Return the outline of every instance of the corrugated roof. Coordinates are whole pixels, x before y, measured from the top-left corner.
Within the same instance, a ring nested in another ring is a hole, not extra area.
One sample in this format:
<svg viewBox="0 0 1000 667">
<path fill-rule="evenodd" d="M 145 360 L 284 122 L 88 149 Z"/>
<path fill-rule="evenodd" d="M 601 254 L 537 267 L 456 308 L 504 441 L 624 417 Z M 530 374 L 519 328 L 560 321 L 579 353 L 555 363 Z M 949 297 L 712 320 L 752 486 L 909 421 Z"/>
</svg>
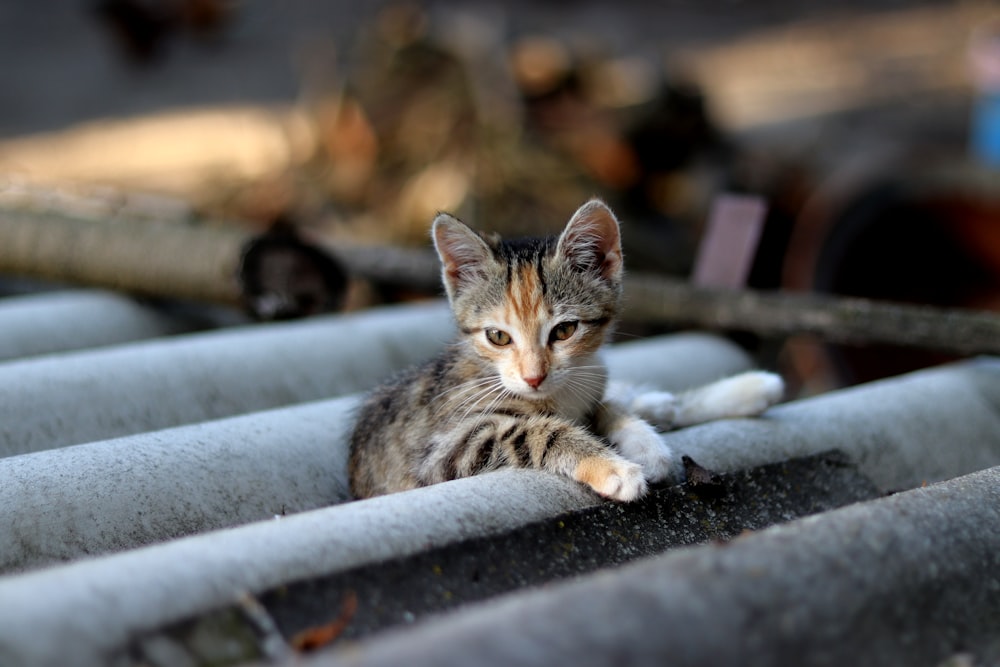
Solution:
<svg viewBox="0 0 1000 667">
<path fill-rule="evenodd" d="M 983 358 L 779 405 L 758 419 L 717 422 L 664 435 L 677 456 L 686 455 L 722 475 L 707 485 L 661 485 L 639 504 L 610 504 L 569 480 L 529 471 L 505 471 L 369 500 L 346 503 L 346 438 L 357 394 L 394 369 L 428 355 L 448 339 L 451 324 L 439 302 L 284 323 L 182 333 L 168 315 L 119 296 L 83 292 L 0 298 L 0 345 L 23 345 L 23 358 L 0 362 L 0 433 L 7 457 L 0 459 L 0 568 L 0 664 L 34 665 L 77 664 L 209 664 L 212 652 L 239 645 L 221 664 L 292 661 L 292 637 L 307 626 L 342 621 L 343 638 L 323 650 L 315 660 L 429 664 L 552 663 L 718 664 L 829 664 L 933 664 L 962 650 L 989 657 L 997 644 L 984 622 L 1000 613 L 995 593 L 998 511 L 995 465 L 1000 465 L 1000 362 Z M 649 339 L 615 347 L 607 353 L 614 378 L 681 388 L 744 369 L 751 359 L 731 342 L 699 333 Z M 83 350 L 64 331 L 44 340 L 73 311 L 73 326 L 89 333 Z M 35 338 L 23 336 L 23 319 L 26 303 L 41 314 Z M 10 343 L 5 331 L 30 343 Z"/>
</svg>

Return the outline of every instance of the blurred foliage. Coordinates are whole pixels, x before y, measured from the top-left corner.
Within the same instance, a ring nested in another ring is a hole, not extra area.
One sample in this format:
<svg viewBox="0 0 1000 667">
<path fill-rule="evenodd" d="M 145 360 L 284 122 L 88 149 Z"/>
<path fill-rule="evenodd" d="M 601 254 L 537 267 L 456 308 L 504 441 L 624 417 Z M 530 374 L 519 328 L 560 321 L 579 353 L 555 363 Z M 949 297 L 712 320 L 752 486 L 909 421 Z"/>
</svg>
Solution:
<svg viewBox="0 0 1000 667">
<path fill-rule="evenodd" d="M 740 187 L 739 164 L 730 145 L 715 127 L 699 89 L 689 82 L 668 79 L 659 67 L 639 59 L 607 56 L 594 47 L 573 46 L 545 36 L 508 37 L 488 22 L 467 16 L 458 24 L 436 27 L 422 10 L 409 4 L 385 8 L 360 35 L 348 67 L 343 65 L 303 96 L 316 133 L 314 155 L 302 165 L 261 182 L 224 189 L 202 207 L 212 215 L 265 221 L 284 216 L 333 232 L 367 240 L 425 245 L 429 223 L 437 210 L 449 210 L 477 227 L 507 234 L 546 234 L 557 230 L 580 203 L 594 194 L 603 197 L 636 227 L 630 233 L 633 264 L 642 264 L 644 256 L 665 270 L 685 270 L 710 198 L 723 187 Z"/>
</svg>

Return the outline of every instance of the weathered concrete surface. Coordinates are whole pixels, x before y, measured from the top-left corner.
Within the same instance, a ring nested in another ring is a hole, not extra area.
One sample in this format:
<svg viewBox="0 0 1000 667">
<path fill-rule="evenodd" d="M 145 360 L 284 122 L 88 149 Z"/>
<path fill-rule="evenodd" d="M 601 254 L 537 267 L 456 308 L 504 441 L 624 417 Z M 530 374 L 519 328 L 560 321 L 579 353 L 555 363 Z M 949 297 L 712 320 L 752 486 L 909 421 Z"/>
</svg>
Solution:
<svg viewBox="0 0 1000 667">
<path fill-rule="evenodd" d="M 499 534 L 585 506 L 593 506 L 602 515 L 591 520 L 567 516 L 561 531 L 580 538 L 576 566 L 584 570 L 600 566 L 583 531 L 601 530 L 600 520 L 610 517 L 631 534 L 648 521 L 660 534 L 647 536 L 645 545 L 619 543 L 621 559 L 635 558 L 673 540 L 683 543 L 707 537 L 735 535 L 743 526 L 755 527 L 869 496 L 873 487 L 833 458 L 815 465 L 779 466 L 768 474 L 734 474 L 730 492 L 708 489 L 709 501 L 691 501 L 697 511 L 676 517 L 670 511 L 687 500 L 674 489 L 662 489 L 634 514 L 628 507 L 606 503 L 566 479 L 518 471 L 509 471 L 303 514 L 60 567 L 0 579 L 0 599 L 11 602 L 0 607 L 0 664 L 58 665 L 71 650 L 77 665 L 106 664 L 132 641 L 172 622 L 230 602 L 246 591 L 264 591 L 302 579 L 349 570 L 390 558 L 417 554 L 461 540 Z M 47 631 L 59 640 L 39 643 L 33 639 Z M 781 485 L 801 487 L 799 497 Z"/>
<path fill-rule="evenodd" d="M 719 471 L 732 471 L 829 449 L 838 449 L 847 453 L 863 472 L 885 491 L 905 489 L 1000 465 L 1000 358 L 984 358 L 938 367 L 773 407 L 763 418 L 722 421 L 668 433 L 665 440 L 679 455 L 688 454 L 703 465 Z"/>
<path fill-rule="evenodd" d="M 328 621 L 349 594 L 357 597 L 357 608 L 341 637 L 347 639 L 361 637 L 394 625 L 402 625 L 426 619 L 431 614 L 515 590 L 587 573 L 653 555 L 679 546 L 732 539 L 742 533 L 879 496 L 876 488 L 839 454 L 831 453 L 720 476 L 712 485 L 698 484 L 656 488 L 639 502 L 630 504 L 604 503 L 498 535 L 478 538 L 402 558 L 372 564 L 317 579 L 287 585 L 260 598 L 285 637 Z"/>
<path fill-rule="evenodd" d="M 322 317 L 291 323 L 258 325 L 116 346 L 112 348 L 0 363 L 0 456 L 26 453 L 212 419 L 363 390 L 395 370 L 434 354 L 451 338 L 454 324 L 444 303 L 434 303 L 380 309 L 357 314 Z"/>
<path fill-rule="evenodd" d="M 0 459 L 0 506 L 5 508 L 5 519 L 0 521 L 0 572 L 9 572 L 139 546 L 150 543 L 335 504 L 349 498 L 346 476 L 346 448 L 339 445 L 347 439 L 356 398 L 346 398 L 295 406 L 110 440 Z"/>
<path fill-rule="evenodd" d="M 231 601 L 245 591 L 258 592 L 299 580 L 342 571 L 386 558 L 405 556 L 459 540 L 490 535 L 602 502 L 596 496 L 568 479 L 534 472 L 509 470 L 403 493 L 301 513 L 275 521 L 251 524 L 95 559 L 0 579 L 0 665 L 9 657 L 16 664 L 61 664 L 69 646 L 81 664 L 104 664 L 112 653 L 138 635 Z M 997 396 L 1000 368 L 996 362 L 985 360 L 950 366 L 780 407 L 762 419 L 718 423 L 667 435 L 670 443 L 688 443 L 684 451 L 709 468 L 730 469 L 791 458 L 842 445 L 863 461 L 862 470 L 882 473 L 882 482 L 925 478 L 914 465 L 925 459 L 934 474 L 947 475 L 949 462 L 957 472 L 972 461 L 995 458 L 999 436 Z M 721 459 L 723 437 L 737 437 L 743 428 L 754 436 L 738 440 L 745 449 L 733 449 L 734 463 Z M 904 474 L 887 474 L 872 463 L 890 464 L 894 457 L 904 462 Z M 721 466 L 696 452 L 698 442 L 706 443 L 702 453 L 717 453 Z M 58 637 L 60 642 L 34 642 L 37 636 Z M 948 457 L 928 453 L 947 446 Z M 129 503 L 129 493 L 122 493 L 119 502 Z"/>
<path fill-rule="evenodd" d="M 257 592 L 306 578 L 335 573 L 386 558 L 404 556 L 459 540 L 493 534 L 601 502 L 596 496 L 568 479 L 529 471 L 509 470 L 401 493 L 298 514 L 276 521 L 258 523 L 41 571 L 0 578 L 0 599 L 12 601 L 0 607 L 0 646 L 25 664 L 57 664 L 62 655 L 60 647 L 26 640 L 32 636 L 61 637 L 83 663 L 98 664 L 131 637 L 230 601 L 244 591 Z M 959 449 L 995 451 L 1000 428 L 995 428 L 997 364 L 981 362 L 950 366 L 829 396 L 834 409 L 824 411 L 822 398 L 782 407 L 783 419 L 743 420 L 700 427 L 701 439 L 711 444 L 740 424 L 761 436 L 761 441 L 743 443 L 752 452 L 740 460 L 767 459 L 786 451 L 785 459 L 834 446 L 876 443 L 891 449 L 883 456 L 917 457 L 916 453 L 948 443 L 956 468 L 969 462 Z M 946 426 L 911 434 L 905 425 L 908 414 L 897 409 L 879 420 L 876 407 L 895 404 L 894 386 L 911 399 L 924 378 L 935 391 L 921 393 L 925 400 L 914 403 L 909 419 Z M 798 408 L 808 413 L 817 434 L 811 435 L 804 416 L 799 424 Z M 701 464 L 712 467 L 694 451 L 689 451 Z M 772 430 L 755 432 L 758 422 Z M 983 437 L 982 441 L 966 441 L 971 436 Z M 794 428 L 780 426 L 791 419 Z"/>
<path fill-rule="evenodd" d="M 575 665 L 581 667 L 616 664 L 724 667 L 729 666 L 934 665 L 959 652 L 996 660 L 1000 622 L 1000 467 L 935 485 L 803 519 L 737 539 L 731 543 L 685 549 L 578 581 L 512 595 L 406 630 L 389 633 L 310 660 L 295 659 L 295 665 L 410 666 Z"/>
<path fill-rule="evenodd" d="M 191 319 L 172 316 L 154 307 L 145 305 L 121 294 L 99 290 L 75 290 L 5 298 L 0 301 L 0 361 L 52 353 L 100 347 L 196 330 L 198 324 Z"/>
<path fill-rule="evenodd" d="M 334 504 L 349 498 L 346 476 L 347 444 L 357 398 L 347 398 L 272 410 L 75 446 L 0 459 L 0 507 L 5 508 L 5 520 L 0 522 L 0 572 L 18 571 L 80 556 L 98 554 Z M 609 348 L 605 355 L 616 377 L 646 382 L 657 376 L 670 388 L 683 388 L 746 369 L 750 361 L 745 353 L 730 342 L 709 335 L 689 334 L 655 338 Z M 701 364 L 690 363 L 693 357 L 705 359 Z"/>
<path fill-rule="evenodd" d="M 521 470 L 508 470 L 397 494 L 307 512 L 283 518 L 175 540 L 125 552 L 0 578 L 0 665 L 63 665 L 70 651 L 78 667 L 107 664 L 112 654 L 138 635 L 232 601 L 245 592 L 264 591 L 286 583 L 333 572 L 392 557 L 403 556 L 463 539 L 495 533 L 601 502 L 599 498 L 569 479 Z"/>
</svg>

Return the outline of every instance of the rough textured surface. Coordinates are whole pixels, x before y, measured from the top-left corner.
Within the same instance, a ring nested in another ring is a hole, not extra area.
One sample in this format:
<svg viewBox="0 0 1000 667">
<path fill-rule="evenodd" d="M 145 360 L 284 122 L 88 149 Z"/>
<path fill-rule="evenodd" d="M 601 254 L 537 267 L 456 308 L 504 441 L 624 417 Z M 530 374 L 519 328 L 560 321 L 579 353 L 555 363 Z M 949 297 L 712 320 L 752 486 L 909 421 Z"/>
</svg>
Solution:
<svg viewBox="0 0 1000 667">
<path fill-rule="evenodd" d="M 258 592 L 311 577 L 332 574 L 380 560 L 406 556 L 464 539 L 486 536 L 600 503 L 598 498 L 570 480 L 530 471 L 509 470 L 383 497 L 306 512 L 275 521 L 257 523 L 16 576 L 0 577 L 0 612 L 0 663 L 35 665 L 60 664 L 69 646 L 81 665 L 102 664 L 132 638 L 231 601 L 244 592 Z M 840 445 L 861 461 L 861 471 L 880 474 L 880 480 L 920 479 L 922 460 L 934 474 L 959 474 L 966 465 L 996 459 L 1000 426 L 997 413 L 1000 365 L 986 360 L 941 368 L 782 407 L 763 419 L 720 422 L 667 435 L 669 443 L 687 443 L 677 454 L 687 453 L 704 466 L 720 470 L 735 470 L 812 453 Z M 947 543 L 950 532 L 937 525 L 931 533 Z M 38 636 L 60 638 L 42 643 L 32 640 Z M 898 459 L 901 472 L 892 466 Z"/>
<path fill-rule="evenodd" d="M 357 398 L 346 398 L 259 412 L 220 420 L 0 459 L 0 503 L 10 521 L 0 523 L 0 572 L 21 570 L 85 555 L 94 555 L 334 504 L 349 498 L 346 476 L 347 445 Z M 609 348 L 606 357 L 618 378 L 634 377 L 644 382 L 658 376 L 673 388 L 702 383 L 746 368 L 750 360 L 738 347 L 718 337 L 691 334 L 656 338 Z M 686 361 L 696 354 L 707 360 L 699 365 Z"/>
<path fill-rule="evenodd" d="M 504 665 L 676 665 L 683 666 L 790 665 L 934 665 L 962 651 L 987 662 L 999 658 L 996 630 L 1000 621 L 1000 467 L 928 487 L 818 515 L 742 537 L 727 544 L 686 549 L 582 580 L 496 600 L 412 629 L 396 632 L 305 662 L 310 665 Z"/>
<path fill-rule="evenodd" d="M 28 295 L 3 299 L 0 303 L 0 361 L 45 354 L 105 346 L 190 331 L 198 327 L 192 319 L 171 316 L 160 309 L 146 306 L 124 295 L 98 290 L 71 290 L 38 295 Z"/>
<path fill-rule="evenodd" d="M 257 593 L 301 580 L 335 574 L 381 560 L 404 557 L 461 540 L 484 537 L 601 503 L 597 497 L 568 479 L 527 471 L 504 471 L 409 492 L 311 511 L 0 579 L 0 664 L 61 665 L 70 650 L 77 665 L 103 665 L 133 640 L 172 623 L 227 604 L 247 592 Z M 1000 361 L 985 360 L 941 368 L 779 407 L 761 419 L 720 422 L 665 435 L 677 451 L 719 471 L 733 471 L 840 447 L 883 489 L 910 486 L 995 464 L 1000 453 Z M 71 484 L 84 495 L 62 495 L 57 489 L 74 475 L 45 454 L 10 458 L 25 486 L 5 500 L 16 505 L 21 537 L 32 536 L 30 519 L 50 497 L 63 508 L 51 510 L 49 527 L 74 530 L 91 529 L 115 549 L 127 546 L 114 540 L 139 526 L 140 540 L 165 539 L 175 533 L 248 519 L 239 512 L 272 512 L 267 484 L 282 484 L 281 449 L 282 438 L 289 437 L 299 465 L 308 463 L 312 446 L 332 460 L 330 439 L 317 440 L 325 422 L 296 417 L 322 412 L 323 406 L 302 406 L 302 415 L 290 410 L 275 422 L 280 438 L 270 439 L 265 421 L 224 435 L 211 429 L 253 424 L 235 419 L 189 428 L 184 445 L 163 433 L 143 435 L 145 446 L 93 443 L 65 450 L 82 456 L 74 462 L 86 468 L 87 452 L 96 452 L 89 473 Z M 252 395 L 259 387 L 238 384 L 260 371 L 260 356 L 284 368 L 294 358 L 307 393 L 325 388 L 327 366 L 308 345 L 325 345 L 329 324 L 323 321 L 245 331 L 252 345 L 226 332 L 171 341 L 170 353 L 154 354 L 158 375 L 150 377 L 146 356 L 135 354 L 137 387 L 159 387 L 135 414 L 174 400 L 196 402 L 225 382 Z M 337 324 L 351 354 L 357 357 L 366 331 L 388 328 L 395 337 L 386 365 L 399 366 L 413 349 L 410 327 L 396 319 L 398 312 L 370 316 L 391 318 L 391 323 L 346 318 Z M 108 387 L 121 393 L 119 369 L 96 364 L 88 383 L 63 388 L 56 364 L 49 367 L 51 387 L 75 398 L 65 418 L 69 424 L 89 410 L 104 420 L 110 417 L 87 404 Z M 240 461 L 234 468 L 262 475 L 254 481 L 211 471 L 217 457 L 251 457 L 250 441 L 274 448 L 262 465 Z M 604 631 L 641 637 L 642 621 L 604 609 L 602 618 L 615 621 L 592 632 L 596 642 Z M 672 362 L 648 348 L 634 359 L 646 377 L 666 377 Z M 782 602 L 813 588 L 813 580 L 788 581 L 793 588 L 760 592 Z M 102 353 L 62 355 L 62 359 L 119 360 L 123 350 L 150 349 L 133 345 Z M 925 533 L 944 540 L 933 546 L 944 554 L 953 540 L 943 518 Z M 873 554 L 849 552 L 839 563 L 847 571 L 868 559 L 874 572 L 880 564 Z M 908 554 L 930 547 L 887 535 L 883 538 Z M 312 484 L 314 493 L 322 484 L 311 472 L 303 478 L 303 486 L 281 490 L 290 497 Z M 197 370 L 200 380 L 178 380 L 171 366 Z M 424 312 L 431 327 L 449 322 L 431 307 Z M 34 367 L 38 360 L 0 365 L 0 372 Z M 197 504 L 197 528 L 189 527 L 186 502 Z M 215 341 L 192 355 L 184 340 Z M 893 514 L 879 513 L 880 530 L 892 531 Z M 848 598 L 843 609 L 860 610 L 869 600 Z M 0 383 L 0 398 L 20 399 L 18 392 Z M 33 460 L 40 463 L 41 483 L 31 487 Z M 370 368 L 372 359 L 351 357 L 343 362 Z M 147 484 L 165 493 L 145 496 L 135 490 Z M 204 476 L 192 475 L 190 487 L 182 474 L 205 467 Z M 987 541 L 994 539 L 989 516 L 983 517 Z M 3 419 L 0 430 L 20 427 L 17 420 Z M 50 535 L 37 544 L 72 543 Z M 976 555 L 970 552 L 969 572 L 978 573 Z M 337 487 L 335 474 L 323 494 Z M 635 585 L 640 597 L 654 592 Z M 68 506 L 70 522 L 59 524 Z M 895 546 L 878 554 L 885 561 Z M 142 533 L 144 525 L 162 531 Z M 571 631 L 587 627 L 584 618 Z M 609 584 L 608 600 L 618 588 Z"/>
<path fill-rule="evenodd" d="M 441 303 L 381 309 L 353 315 L 322 317 L 300 322 L 264 325 L 117 346 L 112 348 L 0 364 L 0 457 L 136 433 L 363 390 L 400 367 L 430 356 L 451 338 L 453 326 L 446 307 Z"/>
<path fill-rule="evenodd" d="M 333 444 L 347 439 L 356 398 L 343 398 L 273 410 L 116 439 L 0 459 L 0 502 L 9 520 L 0 522 L 0 572 L 13 572 L 89 555 L 94 555 L 331 505 L 349 499 L 346 475 L 346 449 Z"/>
<path fill-rule="evenodd" d="M 335 616 L 348 596 L 355 596 L 358 605 L 341 635 L 344 640 L 365 636 L 391 626 L 419 622 L 431 614 L 514 590 L 575 576 L 663 552 L 669 548 L 718 540 L 728 540 L 742 533 L 877 496 L 876 488 L 838 454 L 827 454 L 719 477 L 717 483 L 655 488 L 643 501 L 628 505 L 604 503 L 498 535 L 472 539 L 406 557 L 367 565 L 332 575 L 280 587 L 259 598 L 283 634 L 289 638 L 312 626 L 321 625 Z M 232 626 L 241 608 L 237 605 L 178 625 L 166 633 L 168 639 L 202 660 L 206 659 L 189 638 L 215 633 L 214 645 L 224 645 L 241 633 Z M 135 648 L 139 655 L 151 638 L 143 638 Z"/>
<path fill-rule="evenodd" d="M 901 490 L 1000 465 L 1000 359 L 984 358 L 946 365 L 774 407 L 763 418 L 722 421 L 668 433 L 664 438 L 679 456 L 687 453 L 704 466 L 721 471 L 736 470 L 830 449 L 841 449 L 884 491 Z"/>
<path fill-rule="evenodd" d="M 603 501 L 570 479 L 522 470 L 507 470 L 403 493 L 306 512 L 279 519 L 188 537 L 125 552 L 0 578 L 0 665 L 63 665 L 70 650 L 76 666 L 103 665 L 133 637 L 233 600 L 244 593 L 266 590 L 286 583 L 352 568 L 370 562 L 408 555 L 464 539 L 500 532 Z"/>
</svg>

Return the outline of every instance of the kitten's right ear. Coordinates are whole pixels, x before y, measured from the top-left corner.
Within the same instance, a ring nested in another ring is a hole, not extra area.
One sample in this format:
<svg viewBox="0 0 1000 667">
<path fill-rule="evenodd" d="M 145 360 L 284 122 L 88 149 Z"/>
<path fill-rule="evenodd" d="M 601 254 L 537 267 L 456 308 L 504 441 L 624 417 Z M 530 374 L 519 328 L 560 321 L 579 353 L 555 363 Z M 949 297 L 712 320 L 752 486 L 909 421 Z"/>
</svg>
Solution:
<svg viewBox="0 0 1000 667">
<path fill-rule="evenodd" d="M 578 269 L 586 271 L 595 271 L 605 279 L 614 282 L 620 281 L 622 276 L 622 254 L 618 221 L 611 210 L 600 199 L 592 199 L 579 208 L 573 215 L 560 237 L 557 245 L 559 253 Z"/>
<path fill-rule="evenodd" d="M 473 230 L 459 220 L 445 213 L 440 213 L 435 219 L 432 226 L 432 237 L 443 267 L 442 276 L 449 298 L 453 297 L 472 280 L 485 275 L 484 266 L 491 258 L 492 252 L 484 240 Z"/>
</svg>

